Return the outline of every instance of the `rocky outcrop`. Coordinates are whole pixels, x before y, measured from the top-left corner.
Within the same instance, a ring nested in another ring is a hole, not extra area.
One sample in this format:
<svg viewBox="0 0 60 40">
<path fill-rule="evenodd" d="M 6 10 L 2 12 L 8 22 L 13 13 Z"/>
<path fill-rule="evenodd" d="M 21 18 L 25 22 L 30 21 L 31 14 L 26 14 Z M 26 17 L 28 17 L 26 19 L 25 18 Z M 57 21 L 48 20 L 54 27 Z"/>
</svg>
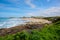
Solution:
<svg viewBox="0 0 60 40">
<path fill-rule="evenodd" d="M 29 30 L 41 28 L 45 25 L 43 24 L 25 24 L 27 25 L 22 25 L 10 28 L 8 28 L 0 29 L 0 36 L 3 36 L 16 33 L 21 31 L 24 30 Z"/>
</svg>

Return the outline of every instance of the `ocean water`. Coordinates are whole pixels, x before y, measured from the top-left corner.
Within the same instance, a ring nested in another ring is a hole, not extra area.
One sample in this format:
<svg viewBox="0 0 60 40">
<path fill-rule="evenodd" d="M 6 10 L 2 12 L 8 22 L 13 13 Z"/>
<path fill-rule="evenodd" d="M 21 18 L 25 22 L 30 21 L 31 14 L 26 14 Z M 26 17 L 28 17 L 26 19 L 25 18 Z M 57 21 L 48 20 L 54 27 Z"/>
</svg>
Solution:
<svg viewBox="0 0 60 40">
<path fill-rule="evenodd" d="M 27 24 L 25 23 L 28 22 L 28 20 L 24 20 L 20 18 L 0 18 L 0 28 L 8 28 L 12 27 L 23 24 Z"/>
</svg>

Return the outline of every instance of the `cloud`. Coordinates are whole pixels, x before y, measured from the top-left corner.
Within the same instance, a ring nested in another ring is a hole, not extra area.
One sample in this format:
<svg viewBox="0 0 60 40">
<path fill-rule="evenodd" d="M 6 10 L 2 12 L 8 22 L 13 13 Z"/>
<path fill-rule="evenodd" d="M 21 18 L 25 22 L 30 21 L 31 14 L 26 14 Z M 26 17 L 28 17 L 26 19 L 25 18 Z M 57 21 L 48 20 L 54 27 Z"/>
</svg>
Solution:
<svg viewBox="0 0 60 40">
<path fill-rule="evenodd" d="M 53 7 L 51 8 L 45 10 L 47 11 L 43 12 L 47 14 L 54 13 L 60 13 L 60 7 Z"/>
<path fill-rule="evenodd" d="M 42 15 L 49 16 L 60 16 L 60 7 L 53 7 L 46 9 L 42 11 L 37 12 L 40 14 L 41 12 Z"/>
<path fill-rule="evenodd" d="M 37 6 L 35 5 L 31 2 L 33 0 L 27 0 L 24 2 L 32 8 L 35 8 Z"/>
<path fill-rule="evenodd" d="M 30 15 L 35 16 L 60 16 L 60 7 L 50 7 L 52 8 L 42 9 L 37 9 L 36 11 L 28 13 L 29 16 L 32 16 Z"/>
<path fill-rule="evenodd" d="M 35 11 L 26 13 L 27 16 L 47 16 L 45 17 L 52 16 L 60 16 L 60 7 L 50 7 L 52 8 L 42 9 L 36 9 Z"/>
<path fill-rule="evenodd" d="M 47 2 L 50 2 L 50 0 L 47 0 Z"/>
</svg>

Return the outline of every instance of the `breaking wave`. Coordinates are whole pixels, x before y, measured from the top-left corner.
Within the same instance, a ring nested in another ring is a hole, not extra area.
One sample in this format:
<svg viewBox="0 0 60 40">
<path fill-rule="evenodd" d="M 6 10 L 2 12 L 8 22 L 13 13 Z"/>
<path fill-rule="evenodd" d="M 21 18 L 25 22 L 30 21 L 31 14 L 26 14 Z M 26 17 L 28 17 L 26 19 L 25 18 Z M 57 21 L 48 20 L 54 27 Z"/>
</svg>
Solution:
<svg viewBox="0 0 60 40">
<path fill-rule="evenodd" d="M 8 28 L 16 26 L 22 24 L 27 24 L 25 23 L 29 21 L 18 18 L 11 18 L 9 19 L 5 20 L 7 21 L 1 22 L 0 23 L 0 28 Z"/>
</svg>

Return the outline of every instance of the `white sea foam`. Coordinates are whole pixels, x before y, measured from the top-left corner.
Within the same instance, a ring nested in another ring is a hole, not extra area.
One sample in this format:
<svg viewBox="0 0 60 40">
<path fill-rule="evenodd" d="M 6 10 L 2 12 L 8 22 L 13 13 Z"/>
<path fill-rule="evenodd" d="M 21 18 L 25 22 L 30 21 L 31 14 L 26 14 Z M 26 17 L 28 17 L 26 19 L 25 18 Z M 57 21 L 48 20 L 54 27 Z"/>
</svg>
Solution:
<svg viewBox="0 0 60 40">
<path fill-rule="evenodd" d="M 0 28 L 8 28 L 16 26 L 22 24 L 26 24 L 24 23 L 28 21 L 24 20 L 23 20 L 19 18 L 13 18 L 9 19 L 1 24 L 0 23 Z"/>
</svg>

